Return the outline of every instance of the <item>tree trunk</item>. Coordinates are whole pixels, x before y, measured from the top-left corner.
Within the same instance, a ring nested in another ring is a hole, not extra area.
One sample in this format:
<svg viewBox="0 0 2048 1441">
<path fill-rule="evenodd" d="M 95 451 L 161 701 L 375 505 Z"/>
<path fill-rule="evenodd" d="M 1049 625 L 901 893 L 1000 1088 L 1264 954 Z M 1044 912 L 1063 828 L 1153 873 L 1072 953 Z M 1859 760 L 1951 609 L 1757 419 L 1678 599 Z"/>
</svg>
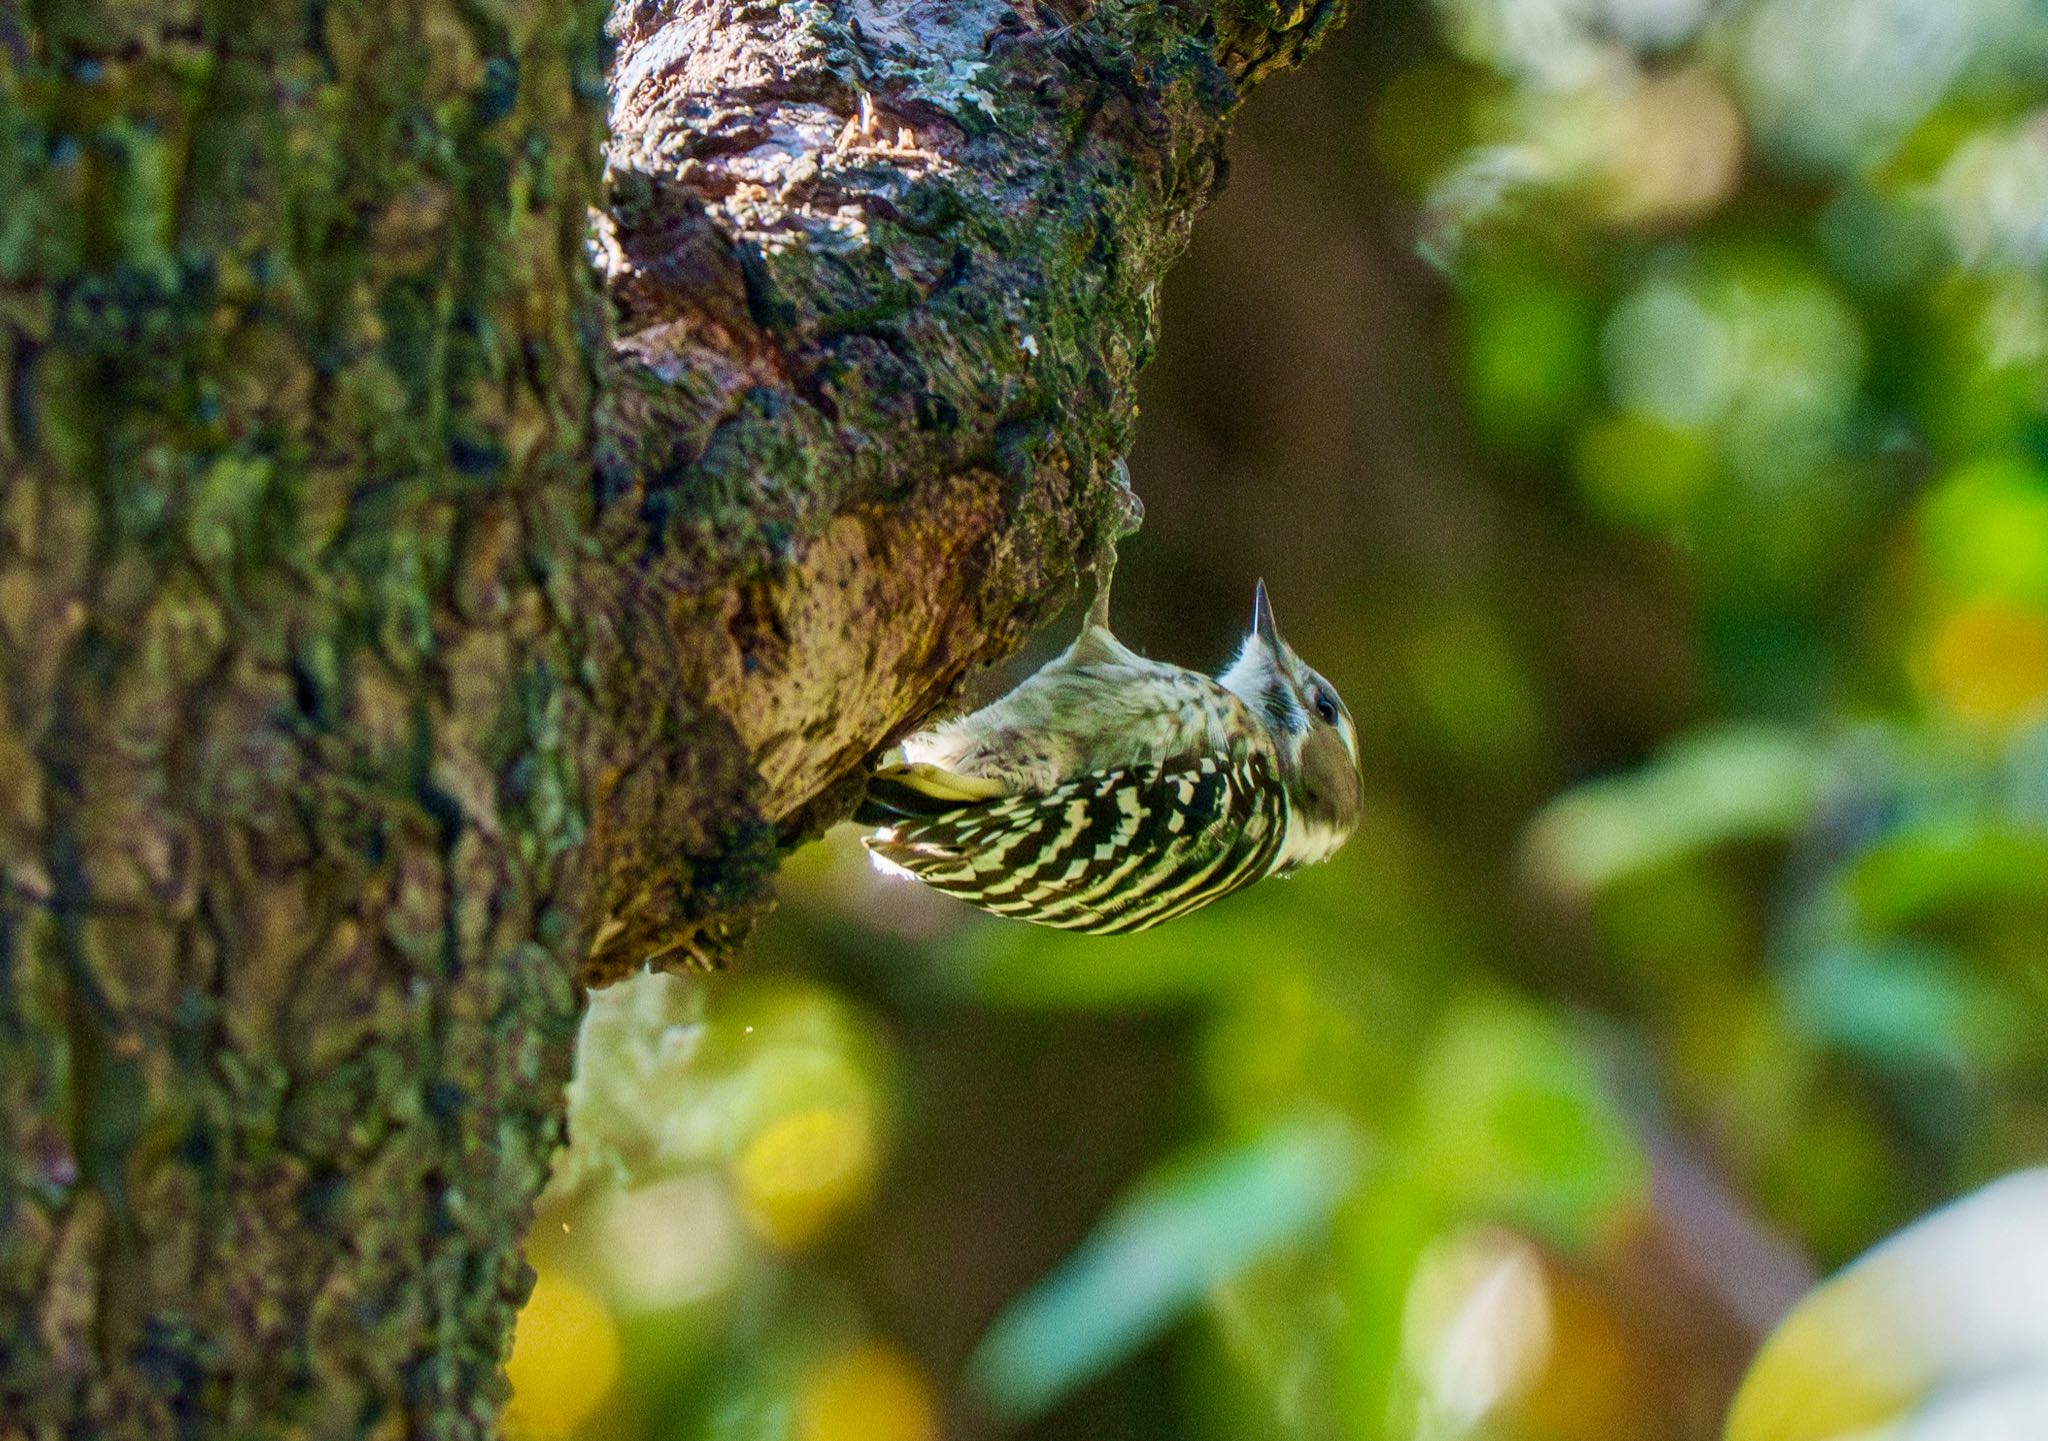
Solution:
<svg viewBox="0 0 2048 1441">
<path fill-rule="evenodd" d="M 1047 12 L 994 0 L 861 0 L 765 6 L 670 0 L 614 15 L 612 187 L 594 238 L 606 41 L 588 0 L 0 0 L 0 1437 L 488 1435 L 504 1394 L 498 1364 L 527 1276 L 517 1247 L 555 1144 L 579 990 L 647 963 L 717 962 L 764 906 L 776 857 L 848 808 L 864 760 L 1067 599 L 1076 570 L 1134 515 L 1116 472 L 1152 330 L 1154 287 L 1219 173 L 1222 128 L 1250 80 L 1300 56 L 1335 19 L 1335 0 L 1278 13 L 1264 0 Z"/>
</svg>

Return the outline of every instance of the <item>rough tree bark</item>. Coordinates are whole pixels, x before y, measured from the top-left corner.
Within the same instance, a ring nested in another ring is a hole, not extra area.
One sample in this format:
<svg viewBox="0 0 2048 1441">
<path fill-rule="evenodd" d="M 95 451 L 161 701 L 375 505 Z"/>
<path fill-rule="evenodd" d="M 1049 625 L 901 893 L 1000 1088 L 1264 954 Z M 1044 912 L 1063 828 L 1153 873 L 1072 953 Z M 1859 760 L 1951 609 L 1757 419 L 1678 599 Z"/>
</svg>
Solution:
<svg viewBox="0 0 2048 1441">
<path fill-rule="evenodd" d="M 1253 80 L 1300 57 L 1336 18 L 1338 0 L 1150 0 L 1062 12 L 999 0 L 662 0 L 611 16 L 614 145 L 608 208 L 593 234 L 608 45 L 591 0 L 0 0 L 0 1437 L 488 1435 L 503 1396 L 498 1361 L 527 1278 L 518 1243 L 554 1146 L 580 988 L 654 961 L 713 963 L 745 932 L 780 852 L 846 810 L 861 762 L 1070 596 L 1072 577 L 1131 514 L 1115 471 L 1152 332 L 1153 288 L 1218 177 L 1224 124 Z"/>
</svg>

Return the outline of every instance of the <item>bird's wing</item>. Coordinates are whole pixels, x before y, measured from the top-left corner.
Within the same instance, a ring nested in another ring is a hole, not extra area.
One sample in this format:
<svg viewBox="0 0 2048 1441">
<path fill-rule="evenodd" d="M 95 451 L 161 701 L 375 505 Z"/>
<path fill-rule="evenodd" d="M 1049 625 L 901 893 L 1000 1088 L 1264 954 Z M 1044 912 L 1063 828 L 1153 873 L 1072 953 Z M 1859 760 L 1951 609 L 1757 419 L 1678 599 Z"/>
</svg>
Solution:
<svg viewBox="0 0 2048 1441">
<path fill-rule="evenodd" d="M 1285 806 L 1268 755 L 1254 749 L 1239 757 L 1207 755 L 1083 774 L 1044 792 L 1023 793 L 889 817 L 865 843 L 873 854 L 938 889 L 998 915 L 1091 934 L 1130 933 L 1182 915 L 1256 880 L 1268 871 L 1284 837 Z"/>
</svg>

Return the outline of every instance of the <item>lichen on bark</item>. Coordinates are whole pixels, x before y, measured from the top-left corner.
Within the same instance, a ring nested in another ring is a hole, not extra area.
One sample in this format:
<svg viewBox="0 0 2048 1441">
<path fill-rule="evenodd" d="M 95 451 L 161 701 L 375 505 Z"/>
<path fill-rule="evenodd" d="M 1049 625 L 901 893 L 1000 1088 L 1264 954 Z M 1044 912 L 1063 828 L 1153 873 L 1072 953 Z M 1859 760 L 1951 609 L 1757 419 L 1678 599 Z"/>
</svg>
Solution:
<svg viewBox="0 0 2048 1441">
<path fill-rule="evenodd" d="M 717 960 L 746 932 L 780 852 L 847 809 L 865 760 L 1068 598 L 1076 571 L 1134 515 L 1117 473 L 1154 324 L 1154 289 L 1220 174 L 1222 130 L 1250 80 L 1313 44 L 1335 13 L 1111 1 L 1078 15 L 989 0 L 666 0 L 605 16 L 588 0 L 38 0 L 0 8 L 0 1092 L 0 1441 L 63 1436 L 485 1436 L 495 1428 L 503 1344 L 528 1279 L 517 1246 L 555 1144 L 580 988 L 653 961 Z M 607 47 L 615 96 L 608 198 L 599 171 Z"/>
</svg>

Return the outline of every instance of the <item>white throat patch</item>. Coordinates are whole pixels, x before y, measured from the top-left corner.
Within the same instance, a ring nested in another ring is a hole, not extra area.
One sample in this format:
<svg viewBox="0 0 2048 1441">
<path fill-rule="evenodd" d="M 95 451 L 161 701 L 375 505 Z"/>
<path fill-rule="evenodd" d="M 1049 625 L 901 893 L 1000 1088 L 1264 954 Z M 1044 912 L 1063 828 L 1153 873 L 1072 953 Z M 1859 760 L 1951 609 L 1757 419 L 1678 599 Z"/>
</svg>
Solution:
<svg viewBox="0 0 2048 1441">
<path fill-rule="evenodd" d="M 1287 806 L 1283 839 L 1267 875 L 1282 874 L 1304 866 L 1320 863 L 1340 849 L 1348 838 L 1348 834 L 1314 818 L 1304 815 L 1290 801 Z"/>
</svg>

